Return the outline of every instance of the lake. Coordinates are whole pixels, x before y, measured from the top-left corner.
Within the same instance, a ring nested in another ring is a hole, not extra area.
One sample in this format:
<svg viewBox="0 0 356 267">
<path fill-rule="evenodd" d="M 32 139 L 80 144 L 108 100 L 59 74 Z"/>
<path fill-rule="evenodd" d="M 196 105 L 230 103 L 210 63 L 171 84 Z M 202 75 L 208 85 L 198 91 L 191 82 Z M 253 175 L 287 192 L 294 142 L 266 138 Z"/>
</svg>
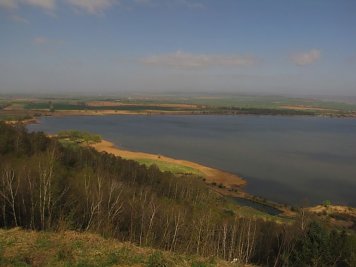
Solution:
<svg viewBox="0 0 356 267">
<path fill-rule="evenodd" d="M 192 116 L 168 116 L 120 115 L 118 116 L 84 116 L 62 117 L 42 117 L 39 124 L 28 125 L 29 130 L 42 131 L 49 133 L 54 133 L 61 130 L 70 129 L 84 130 L 100 134 L 105 139 L 124 149 L 165 155 L 171 157 L 193 161 L 240 175 L 247 180 L 246 191 L 252 194 L 279 202 L 297 205 L 314 205 L 329 199 L 333 204 L 342 204 L 356 206 L 356 120 L 348 118 L 263 116 Z"/>
</svg>

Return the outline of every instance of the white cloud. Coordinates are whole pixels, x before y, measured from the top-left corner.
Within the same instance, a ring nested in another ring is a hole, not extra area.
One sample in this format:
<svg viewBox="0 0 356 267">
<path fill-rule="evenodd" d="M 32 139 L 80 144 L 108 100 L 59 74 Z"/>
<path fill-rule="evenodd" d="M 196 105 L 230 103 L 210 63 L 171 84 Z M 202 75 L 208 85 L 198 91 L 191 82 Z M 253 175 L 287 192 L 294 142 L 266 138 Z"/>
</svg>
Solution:
<svg viewBox="0 0 356 267">
<path fill-rule="evenodd" d="M 32 41 L 33 44 L 38 45 L 42 45 L 47 44 L 49 40 L 45 37 L 39 36 L 40 37 L 35 37 Z"/>
<path fill-rule="evenodd" d="M 28 5 L 36 6 L 41 8 L 49 10 L 53 10 L 54 9 L 56 5 L 55 0 L 22 0 L 22 2 Z"/>
<path fill-rule="evenodd" d="M 44 9 L 48 14 L 52 14 L 56 7 L 58 5 L 63 3 L 75 8 L 76 10 L 83 11 L 89 14 L 95 14 L 93 15 L 101 14 L 115 5 L 120 4 L 124 7 L 129 8 L 133 8 L 133 6 L 160 7 L 184 7 L 194 9 L 198 8 L 199 9 L 205 7 L 202 3 L 197 0 L 131 0 L 64 0 L 0 0 L 0 8 L 3 8 L 12 10 L 20 8 L 23 6 L 32 6 Z"/>
<path fill-rule="evenodd" d="M 164 7 L 168 8 L 173 7 L 181 7 L 193 9 L 200 9 L 205 7 L 204 4 L 199 1 L 195 0 L 168 0 L 170 1 L 164 0 L 131 0 L 134 4 L 143 6 L 158 7 Z"/>
<path fill-rule="evenodd" d="M 15 22 L 26 24 L 30 24 L 30 22 L 25 18 L 21 16 L 17 15 L 13 15 L 12 17 L 11 15 L 11 20 L 13 20 Z"/>
<path fill-rule="evenodd" d="M 152 65 L 159 65 L 163 66 L 197 68 L 201 67 L 224 66 L 248 66 L 255 65 L 258 61 L 255 57 L 251 56 L 241 55 L 230 55 L 208 54 L 193 54 L 187 53 L 180 51 L 176 51 L 178 52 L 167 54 L 153 55 L 145 58 L 141 61 L 145 64 Z"/>
<path fill-rule="evenodd" d="M 188 0 L 177 0 L 177 4 L 193 9 L 200 9 L 205 7 L 204 4 L 203 4 L 199 2 Z"/>
<path fill-rule="evenodd" d="M 42 36 L 39 36 L 32 39 L 32 44 L 33 44 L 39 47 L 45 47 L 46 49 L 50 48 L 51 49 L 60 47 L 66 43 L 62 40 L 50 39 L 46 37 Z"/>
<path fill-rule="evenodd" d="M 83 10 L 88 13 L 92 14 L 96 14 L 101 13 L 105 10 L 109 8 L 120 0 L 65 0 L 69 5 L 73 6 L 78 9 Z M 11 9 L 15 9 L 22 5 L 26 5 L 38 7 L 46 10 L 53 11 L 55 8 L 57 3 L 61 2 L 57 0 L 0 0 L 0 7 Z"/>
<path fill-rule="evenodd" d="M 101 13 L 112 6 L 119 2 L 116 0 L 67 0 L 68 3 L 76 8 L 77 8 L 91 14 L 99 14 Z"/>
<path fill-rule="evenodd" d="M 8 9 L 13 9 L 18 7 L 18 1 L 16 0 L 0 0 L 0 7 L 2 7 Z"/>
<path fill-rule="evenodd" d="M 18 6 L 23 4 L 38 7 L 42 8 L 46 10 L 52 10 L 55 8 L 56 0 L 0 0 L 0 7 L 2 7 L 10 9 L 14 9 L 20 7 Z"/>
<path fill-rule="evenodd" d="M 299 53 L 298 53 L 291 56 L 291 59 L 296 65 L 301 66 L 309 65 L 319 60 L 321 55 L 320 50 L 316 49 L 313 49 L 307 52 Z"/>
<path fill-rule="evenodd" d="M 133 0 L 134 3 L 139 4 L 147 5 L 148 4 L 152 4 L 152 0 Z"/>
</svg>

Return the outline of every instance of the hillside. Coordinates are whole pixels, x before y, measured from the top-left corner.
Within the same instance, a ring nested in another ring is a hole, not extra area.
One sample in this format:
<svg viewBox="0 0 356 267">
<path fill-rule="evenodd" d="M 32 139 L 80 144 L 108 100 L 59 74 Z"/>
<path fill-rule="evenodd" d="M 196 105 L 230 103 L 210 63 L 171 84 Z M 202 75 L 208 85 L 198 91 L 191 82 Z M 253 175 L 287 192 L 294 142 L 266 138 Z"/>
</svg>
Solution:
<svg viewBox="0 0 356 267">
<path fill-rule="evenodd" d="M 38 231 L 43 233 L 26 232 L 26 234 L 51 236 L 50 232 L 58 232 L 56 239 L 64 241 L 71 238 L 68 231 L 98 234 L 108 239 L 176 253 L 182 255 L 196 255 L 200 257 L 221 259 L 230 262 L 235 259 L 240 265 L 247 264 L 285 266 L 330 266 L 354 266 L 356 262 L 356 235 L 351 231 L 341 228 L 336 228 L 302 211 L 296 219 L 287 223 L 278 223 L 252 216 L 245 216 L 237 206 L 209 189 L 201 178 L 193 175 L 183 175 L 177 176 L 169 172 L 162 172 L 155 166 L 147 167 L 131 160 L 127 160 L 86 147 L 65 145 L 38 132 L 28 133 L 22 125 L 11 126 L 0 122 L 0 227 L 7 229 L 15 227 Z M 1 246 L 9 249 L 11 244 L 11 234 L 4 232 L 2 239 L 10 237 L 10 243 Z M 88 240 L 87 246 L 95 252 L 96 242 Z M 23 255 L 21 249 L 14 249 L 15 257 Z M 17 239 L 20 246 L 26 244 L 26 240 Z M 34 255 L 36 249 L 27 251 L 30 255 Z"/>
<path fill-rule="evenodd" d="M 0 265 L 3 266 L 138 266 L 146 266 L 150 267 L 167 266 L 190 266 L 194 267 L 233 266 L 238 266 L 235 264 L 213 258 L 205 258 L 194 256 L 185 256 L 169 252 L 148 248 L 139 247 L 127 242 L 123 243 L 113 239 L 106 239 L 96 234 L 88 233 L 81 233 L 73 231 L 47 232 L 26 231 L 19 228 L 14 228 L 10 230 L 4 230 L 0 229 Z"/>
</svg>

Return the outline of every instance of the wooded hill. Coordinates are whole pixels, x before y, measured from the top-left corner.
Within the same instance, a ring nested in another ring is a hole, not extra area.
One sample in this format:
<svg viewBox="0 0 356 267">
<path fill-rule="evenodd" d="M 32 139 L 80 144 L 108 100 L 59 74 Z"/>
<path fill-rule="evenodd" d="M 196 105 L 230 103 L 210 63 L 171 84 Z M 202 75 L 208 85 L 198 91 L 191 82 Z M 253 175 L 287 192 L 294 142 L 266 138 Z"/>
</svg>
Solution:
<svg viewBox="0 0 356 267">
<path fill-rule="evenodd" d="M 272 266 L 356 266 L 356 238 L 354 233 L 329 228 L 322 223 L 313 220 L 303 212 L 292 224 L 279 224 L 250 217 L 244 218 L 221 197 L 210 191 L 199 177 L 189 176 L 176 176 L 167 172 L 161 172 L 155 165 L 148 168 L 135 162 L 99 152 L 87 147 L 61 145 L 57 140 L 48 138 L 41 132 L 28 133 L 22 125 L 10 126 L 0 122 L 0 226 L 6 228 L 19 226 L 28 229 L 46 231 L 70 230 L 95 232 L 103 236 L 133 243 L 140 246 L 147 246 L 185 254 L 195 254 L 207 257 L 215 257 L 244 264 L 249 263 Z"/>
</svg>

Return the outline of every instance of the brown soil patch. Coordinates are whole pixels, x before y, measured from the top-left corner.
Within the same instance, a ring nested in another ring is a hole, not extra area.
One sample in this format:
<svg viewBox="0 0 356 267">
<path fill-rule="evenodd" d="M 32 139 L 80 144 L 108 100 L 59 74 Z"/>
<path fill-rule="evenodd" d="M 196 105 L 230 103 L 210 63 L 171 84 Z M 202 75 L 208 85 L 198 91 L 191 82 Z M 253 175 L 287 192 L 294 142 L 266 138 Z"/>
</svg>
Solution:
<svg viewBox="0 0 356 267">
<path fill-rule="evenodd" d="M 282 108 L 296 110 L 308 110 L 325 111 L 336 111 L 336 110 L 324 108 L 313 107 L 309 106 L 295 105 L 296 106 L 292 105 L 284 105 L 279 107 Z"/>
<path fill-rule="evenodd" d="M 192 104 L 159 104 L 151 103 L 153 104 L 147 103 L 138 104 L 140 103 L 124 103 L 116 101 L 91 101 L 86 103 L 88 106 L 97 107 L 104 107 L 123 106 L 121 107 L 129 106 L 127 107 L 133 106 L 137 106 L 137 105 L 141 106 L 145 106 L 152 107 L 152 106 L 156 107 L 160 107 L 181 108 L 187 108 L 192 109 L 197 108 L 197 106 Z"/>
<path fill-rule="evenodd" d="M 121 102 L 117 101 L 89 101 L 91 102 L 86 102 L 87 107 L 88 106 L 97 107 L 116 106 L 121 106 L 122 104 Z"/>
<path fill-rule="evenodd" d="M 234 174 L 223 171 L 202 165 L 197 163 L 184 160 L 176 159 L 164 156 L 152 154 L 141 152 L 134 152 L 121 149 L 117 148 L 110 142 L 104 140 L 99 143 L 91 145 L 95 149 L 100 152 L 105 152 L 128 159 L 146 159 L 159 160 L 196 169 L 203 173 L 207 183 L 211 183 L 222 184 L 227 188 L 238 188 L 245 185 L 246 181 L 242 178 Z"/>
<path fill-rule="evenodd" d="M 186 115 L 195 114 L 191 111 L 187 111 L 183 110 L 179 111 L 171 111 L 149 110 L 138 111 L 120 110 L 102 110 L 98 111 L 92 110 L 59 110 L 51 113 L 51 112 L 44 110 L 40 112 L 44 115 L 55 116 L 94 116 L 115 115 Z"/>
<path fill-rule="evenodd" d="M 77 115 L 75 116 L 82 115 L 98 116 L 105 115 L 134 115 L 141 114 L 143 113 L 127 111 L 123 110 L 103 110 L 99 111 L 91 110 L 59 110 L 61 111 L 56 111 L 51 114 L 51 115 L 58 116 L 70 116 Z"/>
</svg>

